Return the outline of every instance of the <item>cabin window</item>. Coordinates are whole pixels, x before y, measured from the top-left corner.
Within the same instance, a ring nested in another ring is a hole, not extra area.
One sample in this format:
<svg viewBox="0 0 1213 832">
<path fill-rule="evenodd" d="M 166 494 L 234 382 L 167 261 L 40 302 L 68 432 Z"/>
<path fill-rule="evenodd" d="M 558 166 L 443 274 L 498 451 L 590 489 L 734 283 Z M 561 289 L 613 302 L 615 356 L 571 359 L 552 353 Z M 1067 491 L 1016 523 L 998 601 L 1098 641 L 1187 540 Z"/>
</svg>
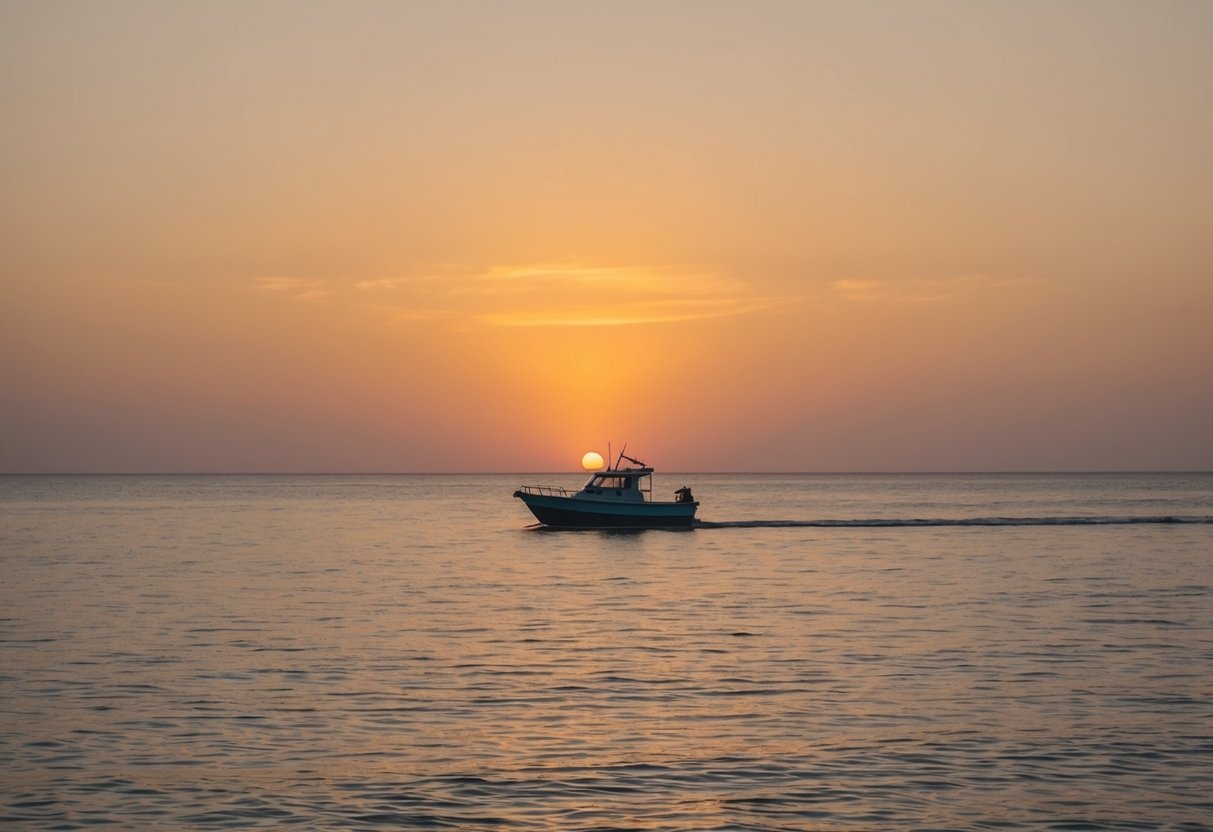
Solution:
<svg viewBox="0 0 1213 832">
<path fill-rule="evenodd" d="M 632 477 L 605 476 L 599 477 L 592 483 L 592 487 L 604 489 L 628 489 L 632 488 Z"/>
</svg>

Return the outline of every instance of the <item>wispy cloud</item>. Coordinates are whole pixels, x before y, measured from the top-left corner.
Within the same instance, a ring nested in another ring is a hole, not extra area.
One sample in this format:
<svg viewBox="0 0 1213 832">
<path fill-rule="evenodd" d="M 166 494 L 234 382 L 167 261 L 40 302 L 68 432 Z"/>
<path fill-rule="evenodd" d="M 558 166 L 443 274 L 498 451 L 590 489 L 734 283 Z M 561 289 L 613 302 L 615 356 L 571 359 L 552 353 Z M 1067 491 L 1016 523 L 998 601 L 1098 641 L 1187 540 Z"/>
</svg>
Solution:
<svg viewBox="0 0 1213 832">
<path fill-rule="evenodd" d="M 328 300 L 332 294 L 332 289 L 326 281 L 315 279 L 307 279 L 285 276 L 260 277 L 254 280 L 254 285 L 261 290 L 286 294 L 294 300 L 307 301 L 319 301 Z"/>
<path fill-rule="evenodd" d="M 890 284 L 884 281 L 847 279 L 836 281 L 831 285 L 831 289 L 834 294 L 841 296 L 848 300 L 857 301 L 879 300 L 886 299 L 889 291 Z"/>
<path fill-rule="evenodd" d="M 453 327 L 604 327 L 681 322 L 751 314 L 800 301 L 864 303 L 924 303 L 941 302 L 1007 286 L 1036 281 L 1020 278 L 995 278 L 981 273 L 940 278 L 890 279 L 847 278 L 835 280 L 816 290 L 798 294 L 757 291 L 753 285 L 711 267 L 622 267 L 570 262 L 495 266 L 481 271 L 447 266 L 425 272 L 342 281 L 280 276 L 258 277 L 253 283 L 259 291 L 278 293 L 293 300 L 342 302 L 377 310 L 385 318 L 399 322 L 447 322 Z"/>
<path fill-rule="evenodd" d="M 408 303 L 396 306 L 400 318 L 420 319 L 448 316 L 460 325 L 477 324 L 493 327 L 600 327 L 677 322 L 746 314 L 782 303 L 789 298 L 759 295 L 743 282 L 708 268 L 608 267 L 582 263 L 541 263 L 493 267 L 485 271 L 383 278 L 356 283 L 358 290 L 378 296 L 383 304 Z"/>
<path fill-rule="evenodd" d="M 546 327 L 613 326 L 678 322 L 747 314 L 772 306 L 777 302 L 774 298 L 746 303 L 735 299 L 656 301 L 597 307 L 567 307 L 530 311 L 525 310 L 502 313 L 488 313 L 478 316 L 479 320 L 490 325 L 512 327 Z"/>
<path fill-rule="evenodd" d="M 987 275 L 974 274 L 941 278 L 894 280 L 847 279 L 834 281 L 829 288 L 829 295 L 853 302 L 900 302 L 923 303 L 940 301 L 960 297 L 977 291 L 1029 282 L 1025 279 L 996 279 Z"/>
<path fill-rule="evenodd" d="M 363 292 L 407 290 L 411 288 L 426 287 L 431 287 L 445 283 L 450 280 L 450 276 L 436 273 L 403 276 L 383 277 L 356 281 L 353 285 L 355 289 Z"/>
</svg>

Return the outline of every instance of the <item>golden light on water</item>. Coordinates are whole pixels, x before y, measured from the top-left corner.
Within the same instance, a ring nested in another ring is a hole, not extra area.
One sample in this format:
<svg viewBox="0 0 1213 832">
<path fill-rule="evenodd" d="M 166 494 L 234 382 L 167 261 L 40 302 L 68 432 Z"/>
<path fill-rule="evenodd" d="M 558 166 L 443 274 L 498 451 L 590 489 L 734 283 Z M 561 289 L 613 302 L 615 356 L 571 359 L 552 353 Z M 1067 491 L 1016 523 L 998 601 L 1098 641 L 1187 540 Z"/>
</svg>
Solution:
<svg viewBox="0 0 1213 832">
<path fill-rule="evenodd" d="M 582 466 L 585 470 L 590 471 L 598 470 L 602 468 L 604 464 L 603 458 L 598 452 L 590 451 L 584 454 L 581 461 Z"/>
</svg>

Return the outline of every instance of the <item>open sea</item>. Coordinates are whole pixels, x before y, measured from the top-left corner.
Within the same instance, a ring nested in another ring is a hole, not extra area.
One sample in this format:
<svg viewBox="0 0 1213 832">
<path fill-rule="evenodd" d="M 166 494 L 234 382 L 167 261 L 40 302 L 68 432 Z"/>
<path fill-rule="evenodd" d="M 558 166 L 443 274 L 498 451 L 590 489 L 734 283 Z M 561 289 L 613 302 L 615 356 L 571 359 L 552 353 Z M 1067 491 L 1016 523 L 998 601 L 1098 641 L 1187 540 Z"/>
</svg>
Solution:
<svg viewBox="0 0 1213 832">
<path fill-rule="evenodd" d="M 1192 830 L 1213 828 L 1213 474 L 973 475 L 661 475 L 657 495 L 693 486 L 704 524 L 687 531 L 542 532 L 512 491 L 521 484 L 581 485 L 581 475 L 303 476 L 0 476 L 0 824 L 19 829 L 136 828 L 164 829 L 741 830 Z"/>
</svg>

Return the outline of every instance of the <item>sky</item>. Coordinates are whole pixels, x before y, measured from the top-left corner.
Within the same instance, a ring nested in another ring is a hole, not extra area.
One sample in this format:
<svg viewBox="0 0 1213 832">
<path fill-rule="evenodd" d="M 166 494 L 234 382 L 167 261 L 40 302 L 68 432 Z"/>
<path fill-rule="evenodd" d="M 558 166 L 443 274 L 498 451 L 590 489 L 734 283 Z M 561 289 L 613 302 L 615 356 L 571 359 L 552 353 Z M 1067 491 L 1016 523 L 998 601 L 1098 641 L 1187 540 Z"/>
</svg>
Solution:
<svg viewBox="0 0 1213 832">
<path fill-rule="evenodd" d="M 167 3 L 0 0 L 0 472 L 440 472 L 577 471 L 583 451 L 622 447 L 664 471 L 1213 470 L 1213 2 L 775 2 L 332 1 Z"/>
</svg>

